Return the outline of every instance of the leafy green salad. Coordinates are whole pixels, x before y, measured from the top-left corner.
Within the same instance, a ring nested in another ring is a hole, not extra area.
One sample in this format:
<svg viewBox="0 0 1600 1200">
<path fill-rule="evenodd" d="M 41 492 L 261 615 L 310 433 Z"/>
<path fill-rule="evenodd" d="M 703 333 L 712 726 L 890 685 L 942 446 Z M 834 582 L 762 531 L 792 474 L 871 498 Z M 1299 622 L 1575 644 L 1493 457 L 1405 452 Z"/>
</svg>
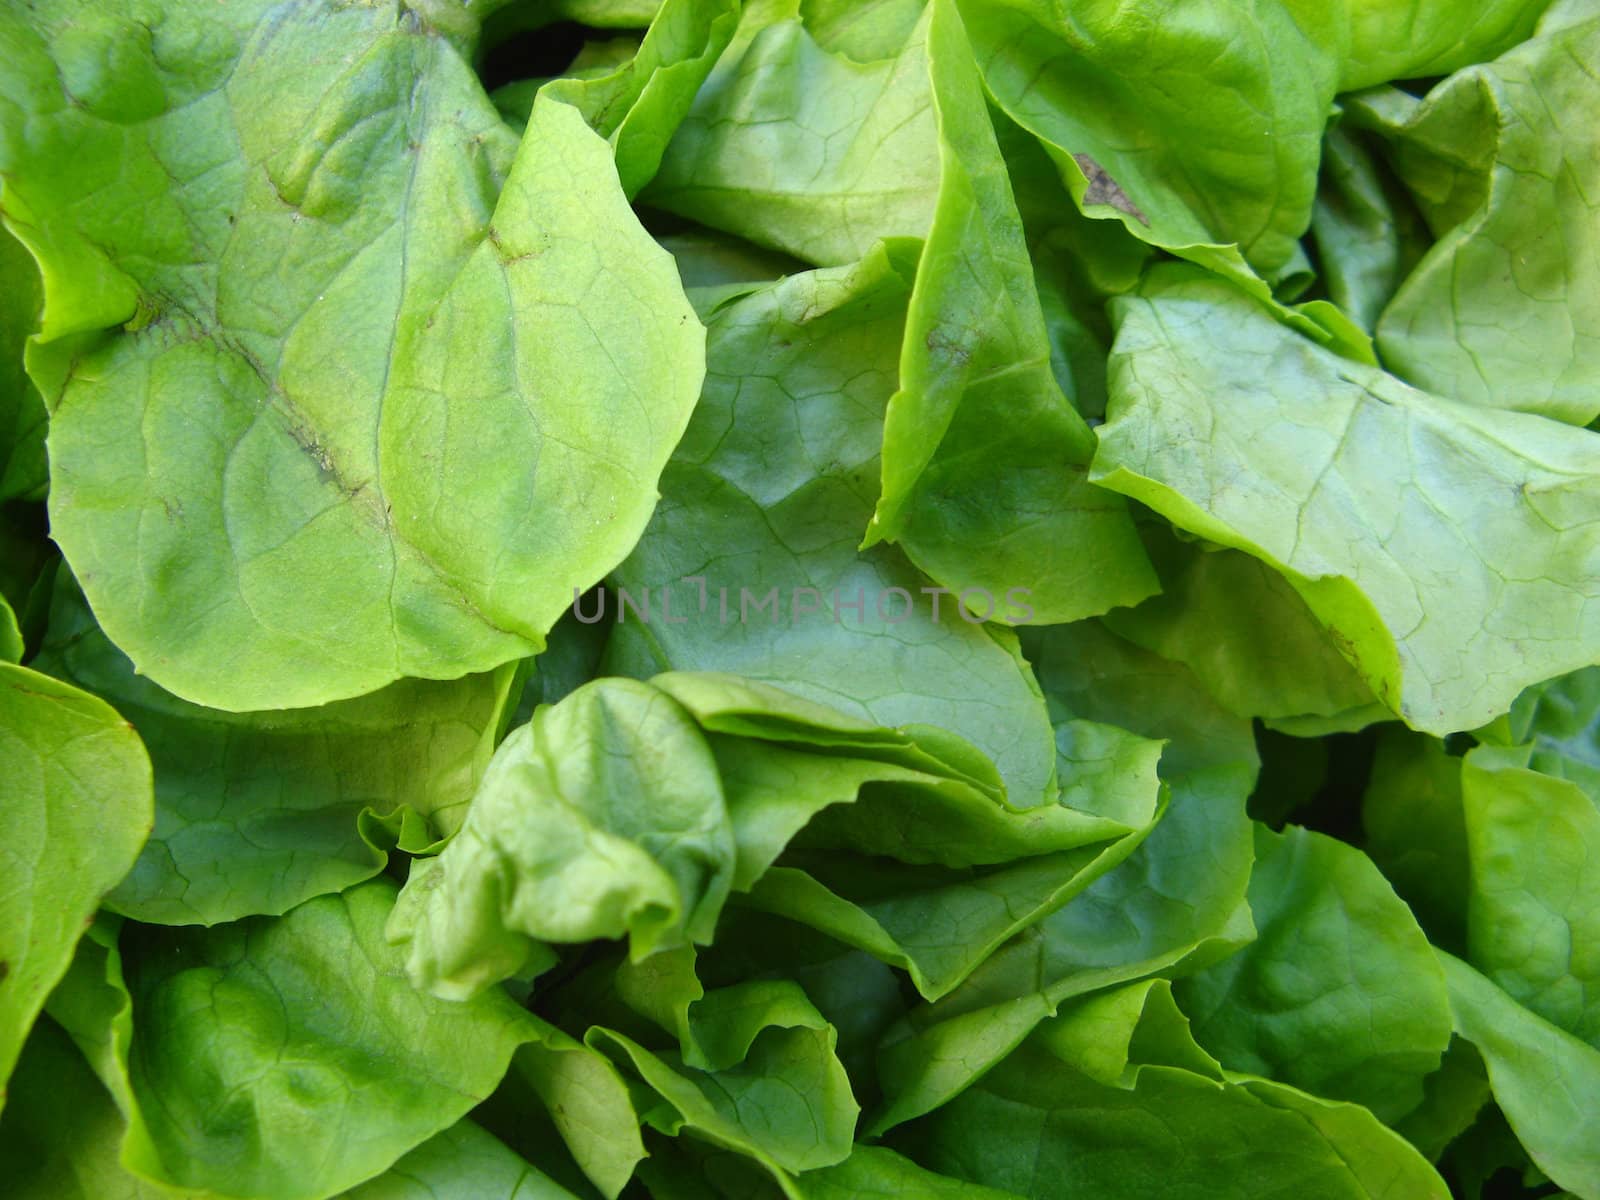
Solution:
<svg viewBox="0 0 1600 1200">
<path fill-rule="evenodd" d="M 25 1200 L 1600 1200 L 1600 0 L 0 0 L 0 1196 Z"/>
</svg>

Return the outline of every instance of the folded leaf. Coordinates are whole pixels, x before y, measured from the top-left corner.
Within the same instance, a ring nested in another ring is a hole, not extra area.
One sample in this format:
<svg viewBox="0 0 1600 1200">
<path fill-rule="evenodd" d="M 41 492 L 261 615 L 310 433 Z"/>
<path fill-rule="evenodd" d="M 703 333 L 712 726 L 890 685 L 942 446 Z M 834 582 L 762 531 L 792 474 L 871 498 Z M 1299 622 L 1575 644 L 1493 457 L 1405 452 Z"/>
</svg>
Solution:
<svg viewBox="0 0 1600 1200">
<path fill-rule="evenodd" d="M 917 269 L 899 364 L 899 387 L 885 415 L 881 493 L 865 541 L 896 540 L 927 574 L 991 617 L 1016 589 L 1029 607 L 1028 621 L 1059 622 L 1078 619 L 1141 600 L 1155 590 L 1155 581 L 1122 502 L 1086 482 L 1086 469 L 1094 447 L 1093 435 L 1057 385 L 1023 230 L 962 22 L 952 0 L 935 0 L 929 17 L 927 49 L 941 157 L 938 202 Z"/>
<path fill-rule="evenodd" d="M 1283 573 L 1382 701 L 1415 728 L 1440 734 L 1479 725 L 1501 713 L 1527 684 L 1588 664 L 1600 649 L 1600 438 L 1525 414 L 1486 410 L 1416 390 L 1375 369 L 1347 361 L 1295 335 L 1246 295 L 1221 280 L 1176 268 L 1154 272 L 1138 297 L 1118 301 L 1119 335 L 1111 367 L 1111 419 L 1101 432 L 1093 479 L 1141 500 L 1193 533 L 1247 552 Z"/>
<path fill-rule="evenodd" d="M 1331 14 L 1299 5 L 1293 14 L 1278 0 L 1188 4 L 1179 15 L 1161 1 L 1075 3 L 1069 19 L 1055 0 L 959 0 L 988 89 L 1011 117 L 1041 139 L 1085 213 L 1121 222 L 1135 236 L 1233 277 L 1249 279 L 1253 269 L 1272 281 L 1300 267 L 1296 240 L 1310 221 L 1321 135 L 1336 86 L 1336 63 L 1324 50 Z"/>
<path fill-rule="evenodd" d="M 1184 543 L 1162 530 L 1150 529 L 1145 537 L 1160 576 L 1162 592 L 1136 607 L 1106 614 L 1105 623 L 1113 632 L 1162 657 L 1188 666 L 1223 706 L 1242 716 L 1272 718 L 1327 717 L 1376 708 L 1371 692 L 1288 582 L 1262 562 L 1235 551 Z"/>
<path fill-rule="evenodd" d="M 874 1056 L 883 1034 L 908 1008 L 902 975 L 880 960 L 797 924 L 740 906 L 728 910 L 714 945 L 699 952 L 696 972 L 706 988 L 723 988 L 750 980 L 792 981 L 802 986 L 808 999 L 837 1032 L 836 1052 L 845 1066 L 857 1101 L 867 1105 L 876 1095 Z"/>
<path fill-rule="evenodd" d="M 883 1038 L 878 1065 L 886 1101 L 869 1126 L 875 1133 L 930 1111 L 964 1090 L 1019 1044 L 1033 1028 L 1071 997 L 1157 973 L 1179 974 L 1211 964 L 1254 936 L 1245 895 L 1252 859 L 1251 828 L 1243 807 L 1258 765 L 1249 725 L 1217 706 L 1187 669 L 1147 654 L 1088 623 L 1030 631 L 1029 649 L 1058 720 L 1065 726 L 1075 713 L 1137 729 L 1145 736 L 1166 737 L 1159 770 L 1172 798 L 1158 823 L 1127 859 L 990 956 L 954 992 L 913 1011 Z"/>
<path fill-rule="evenodd" d="M 643 197 L 648 203 L 820 265 L 841 265 L 862 258 L 881 237 L 922 237 L 931 222 L 939 169 L 924 47 L 925 23 L 882 59 L 861 63 L 820 45 L 788 5 L 746 5 L 740 31 L 704 86 L 666 153 L 657 176 Z"/>
<path fill-rule="evenodd" d="M 529 1018 L 534 1035 L 512 1058 L 510 1077 L 519 1090 L 518 1099 L 524 1101 L 523 1088 L 542 1104 L 555 1131 L 578 1169 L 601 1194 L 612 1199 L 622 1191 L 645 1153 L 640 1134 L 640 1123 L 625 1081 L 606 1057 L 551 1025 Z M 517 1106 L 514 1119 L 517 1132 L 523 1133 L 538 1119 L 525 1102 Z M 545 1155 L 536 1155 L 541 1163 L 549 1162 Z"/>
<path fill-rule="evenodd" d="M 955 597 L 936 594 L 895 548 L 854 549 L 876 501 L 884 407 L 894 389 L 912 267 L 902 243 L 879 249 L 857 266 L 798 274 L 724 305 L 709 316 L 709 377 L 698 409 L 662 481 L 663 500 L 630 558 L 613 574 L 618 603 L 597 614 L 586 602 L 582 615 L 614 624 L 605 671 L 645 678 L 676 669 L 735 673 L 883 727 L 933 726 L 954 732 L 993 761 L 1017 807 L 1053 799 L 1053 752 L 1045 713 L 1010 634 L 958 609 Z M 624 590 L 635 607 L 619 607 Z"/>
<path fill-rule="evenodd" d="M 1458 72 L 1416 106 L 1391 113 L 1353 101 L 1352 115 L 1392 139 L 1392 160 L 1439 238 L 1385 309 L 1377 331 L 1378 345 L 1388 366 L 1415 385 L 1468 403 L 1535 412 L 1581 426 L 1600 416 L 1600 170 L 1592 134 L 1595 113 L 1600 112 L 1600 84 L 1589 67 L 1600 55 L 1600 18 L 1553 29 L 1509 51 L 1495 62 Z"/>
<path fill-rule="evenodd" d="M 1122 862 L 1149 833 L 1150 823 L 1109 841 L 1072 850 L 1029 856 L 999 867 L 967 870 L 912 866 L 836 850 L 791 853 L 754 886 L 746 903 L 814 928 L 906 970 L 922 995 L 932 1001 L 950 992 L 1011 937 L 1060 908 Z"/>
<path fill-rule="evenodd" d="M 893 748 L 858 745 L 855 760 L 836 749 L 827 757 L 722 737 L 712 739 L 742 855 L 736 886 L 751 893 L 747 904 L 809 926 L 909 971 L 920 992 L 932 999 L 950 990 L 1003 941 L 1078 894 L 1134 850 L 1158 821 L 1165 798 L 1155 770 L 1160 744 L 1093 722 L 1065 722 L 1058 730 L 1058 774 L 1063 788 L 1058 804 L 1017 809 L 933 760 L 919 772 L 871 758 Z M 679 693 L 693 676 L 665 676 Z M 793 837 L 795 846 L 769 870 L 780 849 Z"/>
<path fill-rule="evenodd" d="M 808 926 L 908 971 L 920 993 L 931 1001 L 951 991 L 1005 941 L 1067 903 L 1135 851 L 1161 819 L 1166 795 L 1155 773 L 1159 744 L 1108 726 L 1073 721 L 1058 728 L 1058 771 L 1063 793 L 1057 805 L 1015 810 L 964 785 L 865 769 L 857 775 L 855 803 L 818 812 L 798 838 L 795 847 L 751 887 L 748 904 Z M 758 780 L 761 791 L 752 796 L 753 770 L 739 775 L 744 791 L 729 790 L 735 815 L 763 792 L 773 796 L 788 783 L 782 774 Z M 826 778 L 841 771 L 780 760 L 798 778 Z M 775 798 L 762 798 L 761 809 L 775 810 Z"/>
<path fill-rule="evenodd" d="M 731 884 L 735 855 L 733 834 L 714 760 L 693 720 L 673 699 L 646 684 L 610 678 L 583 686 L 558 705 L 538 710 L 531 724 L 512 733 L 496 752 L 460 831 L 437 858 L 417 861 L 389 925 L 391 938 L 404 944 L 407 970 L 416 985 L 453 999 L 466 998 L 520 971 L 548 943 L 627 937 L 634 957 L 694 941 L 707 942 Z"/>
<path fill-rule="evenodd" d="M 644 1115 L 649 1124 L 672 1137 L 684 1130 L 755 1159 L 782 1183 L 793 1173 L 840 1162 L 848 1156 L 858 1108 L 834 1051 L 835 1031 L 807 1004 L 795 1005 L 787 995 L 775 1004 L 769 1001 L 750 1013 L 731 1008 L 729 1014 L 743 1026 L 743 1035 L 728 1048 L 735 1061 L 712 1072 L 686 1065 L 673 1051 L 654 1053 L 619 1033 L 595 1026 L 585 1040 L 631 1067 L 649 1089 L 660 1096 L 662 1104 Z"/>
<path fill-rule="evenodd" d="M 661 6 L 636 52 L 614 71 L 587 79 L 564 78 L 549 85 L 550 96 L 576 108 L 595 131 L 612 144 L 623 189 L 631 199 L 654 175 L 668 144 L 734 32 L 740 8 L 735 0 L 673 0 Z"/>
<path fill-rule="evenodd" d="M 745 677 L 711 672 L 671 672 L 652 678 L 651 683 L 680 702 L 709 733 L 733 735 L 810 750 L 820 750 L 902 767 L 920 775 L 956 779 L 996 800 L 1004 797 L 1004 784 L 993 762 L 963 737 L 927 723 L 888 728 L 851 715 L 839 709 Z"/>
<path fill-rule="evenodd" d="M 934 1170 L 1035 1198 L 1095 1196 L 1250 1197 L 1298 1194 L 1354 1200 L 1446 1200 L 1448 1188 L 1417 1152 L 1360 1106 L 1325 1101 L 1272 1081 L 1222 1072 L 1194 1045 L 1164 983 L 1156 981 L 1080 1002 L 1043 1027 L 973 1088 L 895 1136 L 896 1146 Z"/>
<path fill-rule="evenodd" d="M 1424 1102 L 1393 1127 L 1432 1161 L 1438 1162 L 1445 1149 L 1471 1127 L 1490 1102 L 1491 1091 L 1482 1058 L 1471 1044 L 1454 1036 L 1441 1062 L 1440 1069 L 1424 1081 Z"/>
<path fill-rule="evenodd" d="M 1311 226 L 1328 295 L 1366 331 L 1373 332 L 1385 307 L 1432 241 L 1420 214 L 1397 178 L 1378 159 L 1370 135 L 1335 124 L 1324 136 L 1321 178 Z"/>
</svg>

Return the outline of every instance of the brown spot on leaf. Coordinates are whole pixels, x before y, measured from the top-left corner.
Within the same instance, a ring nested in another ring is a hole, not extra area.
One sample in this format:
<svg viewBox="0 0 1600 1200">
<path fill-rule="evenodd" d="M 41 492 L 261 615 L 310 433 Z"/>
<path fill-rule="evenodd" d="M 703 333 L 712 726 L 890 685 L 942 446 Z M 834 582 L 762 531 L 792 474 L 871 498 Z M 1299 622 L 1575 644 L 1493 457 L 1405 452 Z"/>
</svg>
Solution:
<svg viewBox="0 0 1600 1200">
<path fill-rule="evenodd" d="M 1148 227 L 1150 223 L 1148 218 L 1110 174 L 1088 153 L 1076 153 L 1072 156 L 1089 183 L 1083 198 L 1083 205 L 1107 205 L 1138 220 L 1142 224 Z"/>
<path fill-rule="evenodd" d="M 928 352 L 933 356 L 946 358 L 952 362 L 957 369 L 965 368 L 973 353 L 957 339 L 947 334 L 939 327 L 935 326 L 929 330 L 924 340 Z"/>
<path fill-rule="evenodd" d="M 0 960 L 0 982 L 3 982 L 9 974 L 10 968 L 9 962 L 5 960 Z"/>
</svg>

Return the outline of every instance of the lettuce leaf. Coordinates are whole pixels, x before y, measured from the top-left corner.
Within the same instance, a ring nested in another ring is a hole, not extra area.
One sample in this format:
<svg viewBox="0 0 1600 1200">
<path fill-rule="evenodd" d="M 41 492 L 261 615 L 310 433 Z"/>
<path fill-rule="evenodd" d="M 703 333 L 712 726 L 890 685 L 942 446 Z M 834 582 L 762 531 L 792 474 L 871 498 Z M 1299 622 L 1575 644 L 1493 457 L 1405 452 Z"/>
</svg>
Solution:
<svg viewBox="0 0 1600 1200">
<path fill-rule="evenodd" d="M 27 1200 L 1021 1200 L 1025 1197 L 1600 1200 L 1600 457 L 1596 0 L 38 0 L 0 8 L 0 856 L 0 1192 Z"/>
<path fill-rule="evenodd" d="M 139 12 L 63 1 L 4 18 L 6 127 L 31 131 L 0 143 L 10 226 L 43 265 L 46 312 L 28 361 L 51 407 L 52 525 L 103 627 L 139 669 L 182 698 L 224 709 L 309 706 L 368 692 L 403 676 L 453 678 L 535 652 L 565 605 L 624 556 L 653 507 L 655 480 L 699 390 L 702 335 L 667 259 L 629 211 L 607 146 L 570 106 L 543 96 L 519 145 L 485 97 L 462 54 L 473 15 L 450 3 L 395 21 L 392 10 L 324 3 L 281 11 L 256 0 L 215 15 L 180 6 L 153 33 Z"/>
<path fill-rule="evenodd" d="M 1479 726 L 1507 709 L 1523 687 L 1589 663 L 1600 647 L 1600 604 L 1595 603 L 1600 553 L 1600 444 L 1590 434 L 1530 415 L 1484 409 L 1412 388 L 1375 368 L 1346 361 L 1278 324 L 1262 306 L 1222 280 L 1177 267 L 1152 273 L 1140 294 L 1118 301 L 1119 331 L 1110 369 L 1112 401 L 1091 478 L 1150 505 L 1195 535 L 1248 552 L 1284 575 L 1382 702 L 1414 728 L 1438 735 Z"/>
<path fill-rule="evenodd" d="M 75 945 L 105 896 L 132 867 L 150 831 L 153 807 L 150 762 L 136 733 L 103 700 L 27 668 L 0 661 L 0 775 L 7 780 L 7 800 L 0 808 L 0 835 L 9 883 L 0 893 L 0 1085 L 16 1061 L 27 1034 L 52 989 L 70 966 Z"/>
<path fill-rule="evenodd" d="M 1600 53 L 1600 17 L 1549 28 L 1492 62 L 1456 73 L 1421 102 L 1384 95 L 1369 105 L 1358 95 L 1350 104 L 1353 118 L 1384 136 L 1394 166 L 1438 239 L 1383 309 L 1376 340 L 1389 368 L 1419 387 L 1476 404 L 1538 413 L 1583 426 L 1600 414 L 1600 225 L 1595 218 L 1600 175 L 1587 115 L 1600 106 L 1600 85 L 1589 66 Z"/>
</svg>

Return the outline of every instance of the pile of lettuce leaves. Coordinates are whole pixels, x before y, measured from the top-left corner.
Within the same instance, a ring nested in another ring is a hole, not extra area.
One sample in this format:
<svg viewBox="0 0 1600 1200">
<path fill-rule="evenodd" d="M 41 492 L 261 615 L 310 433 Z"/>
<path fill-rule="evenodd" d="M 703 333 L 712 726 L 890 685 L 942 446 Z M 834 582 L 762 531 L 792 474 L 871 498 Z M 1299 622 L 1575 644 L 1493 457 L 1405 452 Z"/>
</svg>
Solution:
<svg viewBox="0 0 1600 1200">
<path fill-rule="evenodd" d="M 1391 1200 L 1600 1194 L 1600 0 L 10 0 L 0 11 L 0 1187 L 13 1200 L 1053 1199 Z"/>
</svg>

